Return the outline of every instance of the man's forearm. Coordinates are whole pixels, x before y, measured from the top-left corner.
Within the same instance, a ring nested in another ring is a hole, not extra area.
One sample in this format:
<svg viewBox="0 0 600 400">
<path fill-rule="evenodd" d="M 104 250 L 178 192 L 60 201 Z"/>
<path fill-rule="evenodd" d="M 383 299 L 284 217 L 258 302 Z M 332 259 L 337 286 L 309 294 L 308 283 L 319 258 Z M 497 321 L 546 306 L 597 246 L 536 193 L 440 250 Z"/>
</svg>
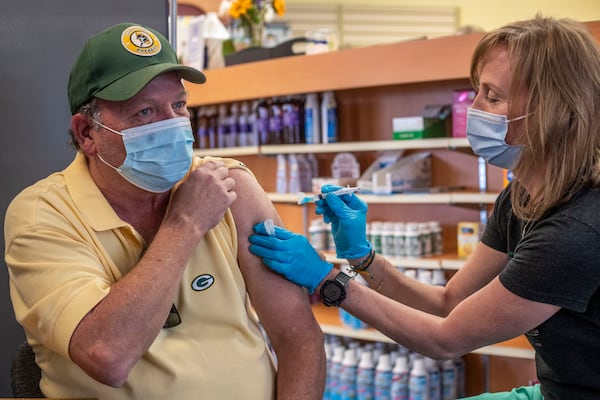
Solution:
<svg viewBox="0 0 600 400">
<path fill-rule="evenodd" d="M 322 340 L 316 340 L 312 339 L 303 344 L 297 343 L 288 347 L 282 354 L 278 354 L 277 399 L 280 400 L 297 399 L 310 400 L 318 400 L 322 399 L 325 387 L 326 367 L 326 359 L 323 342 Z M 318 336 L 322 339 L 322 334 Z"/>
</svg>

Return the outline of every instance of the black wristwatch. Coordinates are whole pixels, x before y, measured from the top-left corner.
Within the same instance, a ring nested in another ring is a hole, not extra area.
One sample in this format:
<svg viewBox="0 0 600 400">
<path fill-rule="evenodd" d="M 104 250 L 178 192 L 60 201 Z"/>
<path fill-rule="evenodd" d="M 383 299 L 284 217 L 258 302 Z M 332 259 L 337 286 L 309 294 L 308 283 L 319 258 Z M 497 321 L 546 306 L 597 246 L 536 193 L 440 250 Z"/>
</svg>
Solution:
<svg viewBox="0 0 600 400">
<path fill-rule="evenodd" d="M 320 295 L 323 302 L 326 306 L 334 306 L 339 307 L 342 302 L 346 297 L 346 288 L 350 281 L 356 277 L 356 272 L 352 275 L 346 273 L 342 271 L 338 273 L 334 280 L 328 280 L 323 283 L 320 290 Z"/>
</svg>

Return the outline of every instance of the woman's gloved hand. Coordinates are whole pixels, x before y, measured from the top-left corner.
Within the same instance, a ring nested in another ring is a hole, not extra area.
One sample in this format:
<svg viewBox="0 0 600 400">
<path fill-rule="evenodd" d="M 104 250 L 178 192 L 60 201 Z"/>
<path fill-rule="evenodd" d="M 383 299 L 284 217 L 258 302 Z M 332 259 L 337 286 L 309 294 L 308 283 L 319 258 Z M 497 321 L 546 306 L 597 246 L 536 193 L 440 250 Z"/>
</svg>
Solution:
<svg viewBox="0 0 600 400">
<path fill-rule="evenodd" d="M 332 232 L 336 246 L 337 258 L 356 259 L 366 256 L 371 250 L 371 245 L 366 238 L 366 215 L 368 207 L 366 203 L 359 198 L 354 193 L 339 196 L 333 195 L 328 196 L 316 202 L 316 213 L 323 216 L 325 223 L 331 223 Z M 332 185 L 323 185 L 321 190 L 323 194 L 335 191 L 343 187 Z"/>
<path fill-rule="evenodd" d="M 312 246 L 306 237 L 289 231 L 280 227 L 274 227 L 274 236 L 269 236 L 265 229 L 263 221 L 254 226 L 254 234 L 249 237 L 250 245 L 249 249 L 251 253 L 263 259 L 264 264 L 272 270 L 281 274 L 289 280 L 308 289 L 312 293 L 333 268 L 332 264 L 322 259 L 320 255 Z"/>
</svg>

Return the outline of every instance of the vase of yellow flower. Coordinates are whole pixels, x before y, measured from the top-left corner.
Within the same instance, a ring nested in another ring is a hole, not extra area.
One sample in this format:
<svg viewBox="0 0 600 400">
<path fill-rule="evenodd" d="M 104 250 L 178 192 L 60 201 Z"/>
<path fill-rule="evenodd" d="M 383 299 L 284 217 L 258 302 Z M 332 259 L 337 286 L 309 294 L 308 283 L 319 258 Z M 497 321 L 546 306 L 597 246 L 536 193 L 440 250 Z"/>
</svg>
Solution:
<svg viewBox="0 0 600 400">
<path fill-rule="evenodd" d="M 221 4 L 221 10 L 227 12 L 234 20 L 238 21 L 239 25 L 244 29 L 246 37 L 250 46 L 260 47 L 262 44 L 265 23 L 272 21 L 275 15 L 282 16 L 285 12 L 285 0 L 223 0 Z"/>
</svg>

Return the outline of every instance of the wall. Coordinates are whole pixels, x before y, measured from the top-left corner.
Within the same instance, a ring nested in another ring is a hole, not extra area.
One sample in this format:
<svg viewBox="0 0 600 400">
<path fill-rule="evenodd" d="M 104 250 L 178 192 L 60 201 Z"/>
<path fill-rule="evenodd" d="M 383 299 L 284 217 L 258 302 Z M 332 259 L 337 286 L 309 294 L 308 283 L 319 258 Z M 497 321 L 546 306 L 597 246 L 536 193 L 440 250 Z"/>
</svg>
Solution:
<svg viewBox="0 0 600 400">
<path fill-rule="evenodd" d="M 167 0 L 130 0 L 126 2 L 119 0 L 55 0 L 51 1 L 29 0 L 2 1 L 0 16 L 0 54 L 2 58 L 0 65 L 0 118 L 2 125 L 0 132 L 0 172 L 0 216 L 0 220 L 3 227 L 5 210 L 11 200 L 20 190 L 54 171 L 63 169 L 73 158 L 73 150 L 69 147 L 67 130 L 70 123 L 70 115 L 67 102 L 67 83 L 70 66 L 86 40 L 90 35 L 110 25 L 125 21 L 134 21 L 151 25 L 166 34 L 168 9 Z M 0 329 L 2 333 L 0 351 L 0 397 L 11 397 L 9 366 L 12 355 L 24 338 L 23 330 L 15 321 L 8 290 L 8 274 L 2 258 L 0 269 Z M 4 248 L 3 234 L 0 239 L 0 245 Z"/>
<path fill-rule="evenodd" d="M 520 19 L 527 19 L 539 12 L 546 16 L 567 17 L 583 21 L 600 20 L 600 1 L 596 0 L 505 0 L 501 2 L 492 2 L 476 0 L 344 0 L 330 1 L 330 3 L 361 5 L 359 4 L 405 6 L 409 7 L 413 5 L 439 7 L 458 7 L 460 26 L 469 25 L 479 26 L 485 30 L 490 30 L 506 23 Z M 221 0 L 179 0 L 180 3 L 190 3 L 202 6 L 208 11 L 216 11 Z M 311 3 L 322 4 L 326 1 L 312 0 L 286 0 L 287 2 L 300 3 Z"/>
</svg>

